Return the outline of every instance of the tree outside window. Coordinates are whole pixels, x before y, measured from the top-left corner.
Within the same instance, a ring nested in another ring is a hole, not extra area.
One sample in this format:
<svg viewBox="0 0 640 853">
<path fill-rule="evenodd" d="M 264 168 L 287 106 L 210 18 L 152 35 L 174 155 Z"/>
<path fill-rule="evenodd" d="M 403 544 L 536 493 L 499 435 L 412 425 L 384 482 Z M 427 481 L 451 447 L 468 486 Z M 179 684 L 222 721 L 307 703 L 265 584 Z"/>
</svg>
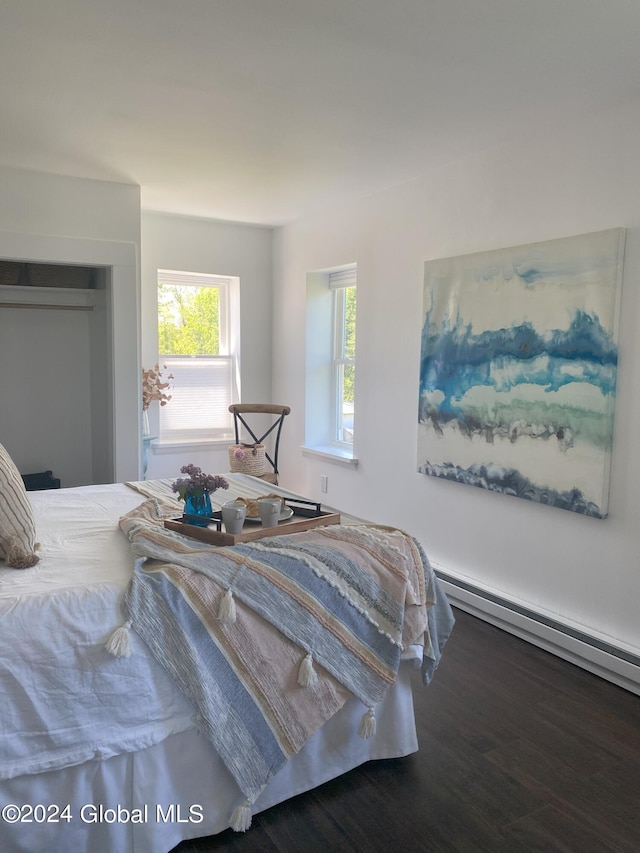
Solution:
<svg viewBox="0 0 640 853">
<path fill-rule="evenodd" d="M 158 283 L 159 352 L 163 355 L 220 355 L 220 300 L 218 287 Z"/>
<path fill-rule="evenodd" d="M 335 288 L 335 314 L 336 318 L 335 333 L 334 379 L 335 383 L 335 418 L 336 428 L 335 439 L 340 443 L 353 444 L 354 436 L 355 371 L 356 331 L 356 285 Z"/>
</svg>

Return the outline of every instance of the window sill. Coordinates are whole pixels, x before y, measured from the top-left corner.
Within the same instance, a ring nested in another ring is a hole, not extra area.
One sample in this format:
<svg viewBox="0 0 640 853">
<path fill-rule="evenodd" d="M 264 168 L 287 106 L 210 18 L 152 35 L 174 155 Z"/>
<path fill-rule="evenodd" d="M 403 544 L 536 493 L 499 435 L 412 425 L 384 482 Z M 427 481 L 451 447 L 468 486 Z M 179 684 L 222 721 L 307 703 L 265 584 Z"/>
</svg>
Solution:
<svg viewBox="0 0 640 853">
<path fill-rule="evenodd" d="M 222 450 L 231 445 L 234 441 L 232 437 L 226 437 L 222 438 L 213 438 L 207 439 L 201 438 L 179 439 L 156 439 L 151 445 L 153 454 L 172 454 L 186 449 L 195 450 Z"/>
<path fill-rule="evenodd" d="M 303 456 L 321 458 L 326 461 L 348 467 L 357 467 L 359 462 L 358 458 L 353 455 L 353 451 L 346 448 L 342 448 L 335 446 L 323 446 L 313 447 L 301 446 Z"/>
</svg>

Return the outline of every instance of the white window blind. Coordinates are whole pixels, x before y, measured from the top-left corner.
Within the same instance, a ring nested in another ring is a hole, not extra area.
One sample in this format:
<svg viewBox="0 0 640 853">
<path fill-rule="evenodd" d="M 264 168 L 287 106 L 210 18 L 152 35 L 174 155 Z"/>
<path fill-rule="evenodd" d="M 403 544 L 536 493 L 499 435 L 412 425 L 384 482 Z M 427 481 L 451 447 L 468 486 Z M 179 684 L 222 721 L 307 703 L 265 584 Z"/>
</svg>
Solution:
<svg viewBox="0 0 640 853">
<path fill-rule="evenodd" d="M 172 400 L 160 410 L 160 431 L 163 438 L 198 437 L 231 437 L 233 430 L 232 415 L 227 411 L 232 399 L 234 357 L 230 356 L 189 356 L 173 357 L 162 356 L 168 372 L 173 374 Z"/>
<path fill-rule="evenodd" d="M 354 267 L 347 268 L 330 272 L 328 282 L 329 288 L 332 289 L 344 288 L 354 286 L 357 284 L 357 269 Z"/>
</svg>

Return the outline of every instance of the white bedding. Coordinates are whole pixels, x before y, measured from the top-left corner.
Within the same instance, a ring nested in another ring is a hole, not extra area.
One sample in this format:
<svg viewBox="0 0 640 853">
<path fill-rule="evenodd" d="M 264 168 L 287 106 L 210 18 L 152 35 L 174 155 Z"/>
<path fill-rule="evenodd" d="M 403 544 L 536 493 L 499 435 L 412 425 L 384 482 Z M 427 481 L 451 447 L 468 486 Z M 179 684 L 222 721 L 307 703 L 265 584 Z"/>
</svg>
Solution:
<svg viewBox="0 0 640 853">
<path fill-rule="evenodd" d="M 0 690 L 4 698 L 0 737 L 0 808 L 9 802 L 23 810 L 29 806 L 70 807 L 71 820 L 0 823 L 0 850 L 58 853 L 165 853 L 182 840 L 225 830 L 240 792 L 208 741 L 196 729 L 193 707 L 150 656 L 141 640 L 132 632 L 134 651 L 130 658 L 113 658 L 103 646 L 121 619 L 119 604 L 131 577 L 133 562 L 126 538 L 116 526 L 119 518 L 145 499 L 143 495 L 122 484 L 30 493 L 41 547 L 41 563 L 26 571 L 0 569 Z M 400 757 L 417 749 L 408 667 L 404 664 L 397 683 L 376 710 L 377 734 L 366 742 L 353 733 L 365 707 L 356 699 L 350 700 L 272 780 L 254 806 L 254 813 L 324 782 L 372 758 Z M 95 819 L 82 806 L 101 805 L 107 809 L 148 807 L 142 821 Z M 252 497 L 265 487 L 245 475 L 231 475 L 232 488 L 215 496 L 220 504 L 237 493 Z M 155 813 L 158 806 L 175 806 L 171 821 Z M 183 820 L 195 804 L 201 807 L 192 820 Z"/>
<path fill-rule="evenodd" d="M 41 561 L 34 568 L 22 571 L 0 569 L 0 694 L 13 699 L 4 705 L 0 733 L 0 779 L 58 768 L 149 746 L 192 726 L 193 706 L 177 691 L 166 674 L 145 651 L 142 641 L 133 635 L 135 653 L 128 658 L 116 659 L 105 650 L 105 642 L 121 621 L 120 602 L 131 576 L 132 559 L 127 540 L 118 528 L 118 519 L 144 498 L 123 484 L 31 493 L 38 536 L 41 541 Z M 87 550 L 88 534 L 92 549 Z"/>
<path fill-rule="evenodd" d="M 0 824 L 0 850 L 4 853 L 167 853 L 182 840 L 216 834 L 228 828 L 230 814 L 241 796 L 239 788 L 209 742 L 193 728 L 141 751 L 124 753 L 105 761 L 91 761 L 49 773 L 17 777 L 0 783 L 0 804 L 69 806 L 70 821 Z M 377 734 L 368 741 L 353 735 L 364 708 L 357 699 L 350 700 L 269 783 L 252 808 L 254 814 L 337 777 L 369 760 L 402 757 L 418 750 L 408 666 L 402 666 L 397 683 L 377 708 Z M 91 821 L 98 805 L 110 810 L 147 808 L 143 823 L 114 819 L 107 812 L 102 820 Z M 174 820 L 166 821 L 156 812 L 159 805 L 166 815 L 172 805 Z M 195 805 L 203 807 L 192 822 L 188 818 Z"/>
</svg>

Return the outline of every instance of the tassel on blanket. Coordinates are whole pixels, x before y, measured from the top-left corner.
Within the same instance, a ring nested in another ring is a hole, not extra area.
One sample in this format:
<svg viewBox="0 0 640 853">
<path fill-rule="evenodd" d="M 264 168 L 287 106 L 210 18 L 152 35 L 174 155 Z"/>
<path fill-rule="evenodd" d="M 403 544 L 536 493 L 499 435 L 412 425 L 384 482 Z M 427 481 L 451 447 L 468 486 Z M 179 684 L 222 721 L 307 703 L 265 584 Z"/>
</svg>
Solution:
<svg viewBox="0 0 640 853">
<path fill-rule="evenodd" d="M 311 687 L 316 685 L 318 678 L 313 666 L 313 658 L 310 651 L 301 662 L 298 673 L 297 682 L 301 687 Z"/>
<path fill-rule="evenodd" d="M 376 734 L 376 720 L 374 710 L 371 706 L 362 716 L 358 730 L 359 736 L 364 739 L 368 739 Z"/>
<path fill-rule="evenodd" d="M 113 632 L 106 644 L 106 650 L 114 656 L 119 658 L 123 658 L 131 656 L 132 650 L 130 634 L 130 630 L 132 625 L 131 621 L 127 621 Z"/>
<path fill-rule="evenodd" d="M 41 547 L 37 542 L 31 551 L 24 550 L 17 537 L 14 537 L 9 540 L 9 544 L 6 550 L 6 566 L 11 568 L 22 569 L 32 567 L 38 563 L 40 558 L 35 552 Z"/>
<path fill-rule="evenodd" d="M 245 832 L 251 827 L 252 818 L 251 805 L 247 799 L 242 804 L 235 809 L 231 817 L 230 826 L 235 832 Z"/>
<path fill-rule="evenodd" d="M 228 589 L 221 600 L 217 617 L 222 624 L 229 625 L 234 624 L 236 620 L 236 607 L 233 595 L 232 590 Z"/>
</svg>

